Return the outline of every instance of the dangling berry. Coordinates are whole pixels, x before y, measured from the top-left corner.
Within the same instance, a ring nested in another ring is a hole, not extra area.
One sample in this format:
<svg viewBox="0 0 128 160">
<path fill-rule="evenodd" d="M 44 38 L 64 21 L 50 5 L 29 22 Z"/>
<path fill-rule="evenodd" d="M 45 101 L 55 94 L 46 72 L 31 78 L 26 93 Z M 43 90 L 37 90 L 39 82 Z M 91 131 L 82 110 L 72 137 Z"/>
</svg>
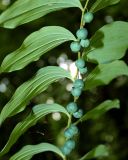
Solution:
<svg viewBox="0 0 128 160">
<path fill-rule="evenodd" d="M 71 93 L 74 97 L 79 97 L 80 96 L 82 92 L 80 88 L 72 88 Z"/>
<path fill-rule="evenodd" d="M 79 72 L 82 74 L 83 74 L 87 73 L 88 69 L 87 71 L 87 67 L 83 68 L 79 68 Z"/>
<path fill-rule="evenodd" d="M 67 140 L 64 145 L 66 147 L 72 150 L 73 149 L 75 148 L 75 141 L 73 140 Z"/>
<path fill-rule="evenodd" d="M 72 102 L 68 104 L 66 108 L 69 113 L 72 114 L 77 111 L 78 108 L 76 103 Z"/>
<path fill-rule="evenodd" d="M 70 139 L 71 138 L 78 133 L 78 129 L 75 125 L 71 125 L 68 129 L 65 130 L 64 135 L 67 139 Z"/>
<path fill-rule="evenodd" d="M 85 67 L 85 61 L 82 59 L 78 59 L 75 63 L 75 65 L 78 67 L 76 68 L 81 68 Z M 82 40 L 81 39 L 81 41 L 82 41 Z"/>
<path fill-rule="evenodd" d="M 78 129 L 75 125 L 71 125 L 69 129 L 72 134 L 74 135 L 78 134 Z"/>
<path fill-rule="evenodd" d="M 81 48 L 80 44 L 78 43 L 80 42 L 72 42 L 70 45 L 71 51 L 75 53 L 79 52 Z"/>
<path fill-rule="evenodd" d="M 83 89 L 84 85 L 84 83 L 82 79 L 76 79 L 74 83 L 73 84 L 74 88 L 78 88 Z"/>
<path fill-rule="evenodd" d="M 69 128 L 65 130 L 64 135 L 67 139 L 69 139 L 73 137 L 73 135 Z"/>
<path fill-rule="evenodd" d="M 81 109 L 80 108 L 77 112 L 73 113 L 73 116 L 76 118 L 81 118 L 83 115 L 83 110 Z"/>
<path fill-rule="evenodd" d="M 76 33 L 76 34 L 79 40 L 80 39 L 86 39 L 88 34 L 88 33 L 87 29 L 83 28 L 79 29 Z"/>
<path fill-rule="evenodd" d="M 91 12 L 87 12 L 86 14 L 85 12 L 83 19 L 85 23 L 90 23 L 93 19 L 93 14 Z"/>
<path fill-rule="evenodd" d="M 61 149 L 62 153 L 65 155 L 69 155 L 71 153 L 71 149 L 67 148 L 69 147 L 63 146 Z"/>
<path fill-rule="evenodd" d="M 82 40 L 80 41 L 80 45 L 84 48 L 85 48 L 89 47 L 90 43 L 90 42 L 87 38 L 86 40 Z"/>
</svg>

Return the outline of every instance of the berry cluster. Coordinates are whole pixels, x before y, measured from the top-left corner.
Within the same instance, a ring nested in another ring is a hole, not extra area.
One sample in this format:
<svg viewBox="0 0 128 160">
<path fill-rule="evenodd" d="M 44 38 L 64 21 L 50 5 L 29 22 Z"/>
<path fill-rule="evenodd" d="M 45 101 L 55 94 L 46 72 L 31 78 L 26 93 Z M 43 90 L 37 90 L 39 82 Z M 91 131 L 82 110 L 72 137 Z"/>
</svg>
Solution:
<svg viewBox="0 0 128 160">
<path fill-rule="evenodd" d="M 78 108 L 77 104 L 75 103 L 77 98 L 81 95 L 84 85 L 84 84 L 83 80 L 78 78 L 74 81 L 73 86 L 71 92 L 71 93 L 74 97 L 74 102 L 69 103 L 66 108 L 69 114 L 75 118 L 81 118 L 83 115 L 83 110 Z M 61 149 L 64 155 L 69 155 L 71 152 L 75 147 L 75 141 L 73 140 L 74 136 L 78 134 L 79 131 L 76 125 L 70 124 L 68 128 L 65 130 L 64 135 L 66 139 L 66 141 L 62 148 Z M 81 47 L 85 48 L 89 46 L 90 45 L 90 41 L 87 39 L 88 33 L 87 29 L 84 28 L 80 28 L 76 33 L 76 35 L 78 39 L 78 41 L 72 42 L 70 45 L 71 51 L 75 53 L 80 52 L 81 48 Z M 85 74 L 87 71 L 87 67 L 85 67 L 85 63 L 83 59 L 79 58 L 80 59 L 76 60 L 75 64 L 77 68 L 80 73 L 81 74 Z M 88 23 L 90 23 L 93 19 L 93 14 L 89 12 L 87 12 L 83 17 L 83 24 Z"/>
<path fill-rule="evenodd" d="M 75 147 L 75 142 L 72 138 L 77 134 L 78 134 L 78 128 L 74 125 L 72 123 L 72 126 L 71 124 L 69 128 L 65 130 L 64 135 L 65 136 L 67 140 L 61 149 L 64 155 L 67 155 L 71 153 L 71 152 Z"/>
<path fill-rule="evenodd" d="M 68 104 L 66 108 L 68 112 L 72 115 L 73 115 L 74 118 L 81 118 L 83 114 L 83 113 L 82 109 L 78 109 L 78 107 L 76 103 L 74 102 L 72 102 Z"/>
<path fill-rule="evenodd" d="M 77 135 L 79 130 L 78 129 L 75 125 L 72 124 L 65 130 L 64 135 L 67 141 L 65 143 L 61 149 L 64 155 L 69 155 L 71 152 L 75 147 L 75 141 L 73 139 L 74 136 Z M 83 110 L 82 109 L 78 109 L 78 107 L 76 103 L 74 102 L 72 102 L 68 104 L 66 108 L 67 110 L 71 115 L 72 116 L 76 118 L 81 118 L 83 114 Z M 83 89 L 84 85 L 82 80 L 78 79 L 74 82 L 74 85 L 76 88 Z"/>
<path fill-rule="evenodd" d="M 76 79 L 74 83 L 73 84 L 72 91 L 71 89 L 71 94 L 75 97 L 79 97 L 81 95 L 84 85 L 84 83 L 82 79 Z"/>
<path fill-rule="evenodd" d="M 82 59 L 78 59 L 75 63 L 76 66 L 81 74 L 83 74 L 87 73 L 87 67 L 85 67 L 85 61 Z"/>
<path fill-rule="evenodd" d="M 72 52 L 77 53 L 80 51 L 81 47 L 85 48 L 89 47 L 90 43 L 89 39 L 87 39 L 88 33 L 87 29 L 85 28 L 80 28 L 76 33 L 76 35 L 78 39 L 78 41 L 75 41 L 70 44 L 70 48 Z M 91 12 L 87 12 L 83 17 L 83 21 L 84 25 L 86 23 L 84 22 L 89 23 L 93 20 L 93 14 Z"/>
</svg>

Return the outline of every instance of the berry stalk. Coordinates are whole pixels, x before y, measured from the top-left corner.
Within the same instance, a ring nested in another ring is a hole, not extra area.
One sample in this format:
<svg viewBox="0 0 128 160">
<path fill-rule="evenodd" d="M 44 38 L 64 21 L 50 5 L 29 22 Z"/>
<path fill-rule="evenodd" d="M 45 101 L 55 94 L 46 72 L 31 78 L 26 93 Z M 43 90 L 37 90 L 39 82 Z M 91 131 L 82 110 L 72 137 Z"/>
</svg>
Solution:
<svg viewBox="0 0 128 160">
<path fill-rule="evenodd" d="M 74 83 L 73 81 L 73 86 L 71 92 L 72 96 L 74 97 L 74 101 L 69 103 L 66 107 L 67 110 L 70 115 L 67 126 L 64 131 L 65 141 L 64 145 L 61 148 L 61 150 L 65 156 L 64 160 L 66 160 L 66 156 L 70 154 L 75 147 L 76 144 L 74 138 L 79 132 L 79 131 L 76 125 L 81 120 L 79 119 L 83 116 L 83 110 L 78 107 L 76 103 L 79 97 L 82 93 L 83 87 L 84 89 L 84 83 L 82 78 L 81 80 L 79 76 L 80 74 L 82 75 L 87 73 L 87 68 L 85 62 L 81 57 L 81 50 L 82 48 L 86 48 L 90 45 L 90 41 L 87 39 L 88 33 L 88 32 L 86 28 L 84 28 L 85 22 L 86 19 L 88 24 L 89 23 L 92 21 L 93 17 L 92 13 L 89 12 L 85 13 L 85 11 L 87 8 L 89 1 L 90 0 L 87 0 L 83 9 L 81 19 L 80 25 L 80 29 L 78 29 L 76 33 L 77 39 L 77 41 L 75 41 L 70 44 L 70 48 L 73 53 L 76 54 L 76 53 L 78 54 L 78 58 L 75 63 L 75 64 L 77 68 L 77 73 L 75 79 Z M 74 123 L 72 123 L 72 119 L 73 117 L 79 120 Z"/>
</svg>

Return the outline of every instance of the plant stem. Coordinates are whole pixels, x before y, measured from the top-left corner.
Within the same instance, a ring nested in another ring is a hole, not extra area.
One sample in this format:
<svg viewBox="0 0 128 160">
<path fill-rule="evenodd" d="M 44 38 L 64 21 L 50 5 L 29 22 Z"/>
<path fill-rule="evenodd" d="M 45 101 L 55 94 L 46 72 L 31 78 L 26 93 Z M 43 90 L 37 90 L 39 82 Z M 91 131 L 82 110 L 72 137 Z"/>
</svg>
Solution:
<svg viewBox="0 0 128 160">
<path fill-rule="evenodd" d="M 85 24 L 83 24 L 83 18 L 85 11 L 87 8 L 89 1 L 90 0 L 87 0 L 83 9 L 81 19 L 80 28 L 83 28 Z"/>
<path fill-rule="evenodd" d="M 83 24 L 83 18 L 85 11 L 87 8 L 89 1 L 90 0 L 87 0 L 83 9 L 82 12 L 80 26 L 80 28 L 83 28 L 85 24 L 84 22 Z M 71 126 L 72 120 L 72 116 L 70 116 L 68 122 L 67 127 L 65 128 L 69 128 L 70 124 Z M 78 59 L 82 58 L 81 57 L 81 52 L 78 52 Z M 77 73 L 75 79 L 77 79 L 79 75 L 79 71 L 77 69 Z M 74 97 L 74 102 L 76 102 L 78 98 L 79 97 Z M 79 120 L 75 122 L 74 125 L 76 125 L 81 121 Z M 63 159 L 63 160 L 67 160 L 66 155 Z"/>
<path fill-rule="evenodd" d="M 70 124 L 71 126 L 72 117 L 71 115 L 68 121 L 67 127 L 65 128 L 69 128 Z"/>
<path fill-rule="evenodd" d="M 80 122 L 83 122 L 80 120 L 78 120 L 72 124 L 76 125 Z"/>
<path fill-rule="evenodd" d="M 87 0 L 83 9 L 82 12 L 80 25 L 80 28 L 83 28 L 85 24 L 84 22 L 83 24 L 83 19 L 85 11 L 87 8 L 89 1 L 90 0 Z M 81 54 L 82 53 L 78 52 L 78 59 L 81 58 Z"/>
<path fill-rule="evenodd" d="M 66 155 L 63 159 L 63 160 L 67 160 Z"/>
<path fill-rule="evenodd" d="M 85 11 L 87 8 L 89 1 L 90 0 L 87 0 L 83 9 L 82 12 L 80 26 L 80 28 L 83 28 L 85 24 L 84 22 L 83 24 L 83 19 Z M 81 52 L 78 52 L 78 59 L 82 58 L 81 57 Z M 79 72 L 77 68 L 77 73 L 75 79 L 77 79 L 77 76 L 78 78 Z M 78 121 L 73 124 L 76 125 L 81 121 L 79 119 Z M 76 102 L 78 98 L 76 97 L 74 97 L 74 102 Z"/>
</svg>

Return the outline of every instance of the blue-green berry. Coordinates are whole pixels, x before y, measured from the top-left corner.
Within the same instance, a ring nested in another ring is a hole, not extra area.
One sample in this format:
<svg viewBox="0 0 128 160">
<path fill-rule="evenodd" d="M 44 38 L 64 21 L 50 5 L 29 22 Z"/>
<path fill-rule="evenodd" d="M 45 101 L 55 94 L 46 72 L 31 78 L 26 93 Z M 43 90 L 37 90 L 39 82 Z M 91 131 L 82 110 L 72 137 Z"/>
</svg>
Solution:
<svg viewBox="0 0 128 160">
<path fill-rule="evenodd" d="M 89 39 L 85 39 L 87 40 L 82 40 L 80 41 L 80 45 L 84 48 L 85 48 L 89 47 L 90 43 Z"/>
<path fill-rule="evenodd" d="M 71 132 L 69 128 L 65 130 L 64 135 L 65 137 L 69 139 L 73 137 L 72 130 Z"/>
<path fill-rule="evenodd" d="M 83 74 L 87 73 L 88 69 L 87 71 L 87 67 L 83 68 L 79 68 L 79 72 L 82 74 Z"/>
<path fill-rule="evenodd" d="M 81 95 L 82 91 L 80 88 L 72 88 L 71 93 L 74 97 L 79 97 Z"/>
<path fill-rule="evenodd" d="M 75 135 L 78 133 L 78 129 L 75 125 L 71 125 L 68 129 L 65 130 L 64 134 L 65 138 L 70 139 Z"/>
<path fill-rule="evenodd" d="M 67 140 L 64 145 L 66 147 L 72 150 L 73 149 L 75 148 L 75 141 L 73 140 Z"/>
<path fill-rule="evenodd" d="M 77 112 L 73 113 L 73 116 L 76 118 L 81 118 L 83 115 L 83 110 L 81 109 L 80 108 Z"/>
<path fill-rule="evenodd" d="M 71 153 L 71 149 L 67 148 L 69 147 L 63 146 L 61 149 L 62 153 L 65 155 L 69 155 Z"/>
<path fill-rule="evenodd" d="M 78 108 L 76 103 L 74 102 L 72 102 L 68 104 L 66 108 L 69 113 L 72 114 L 77 111 Z"/>
<path fill-rule="evenodd" d="M 88 33 L 87 29 L 83 28 L 79 29 L 76 33 L 76 34 L 79 40 L 80 39 L 86 39 L 88 34 Z"/>
<path fill-rule="evenodd" d="M 70 48 L 72 52 L 76 53 L 80 51 L 81 47 L 80 43 L 78 42 L 73 42 L 70 44 Z"/>
<path fill-rule="evenodd" d="M 94 16 L 93 15 L 91 12 L 87 12 L 86 14 L 85 12 L 83 19 L 85 23 L 90 23 L 93 19 Z"/>
<path fill-rule="evenodd" d="M 82 79 L 76 79 L 74 83 L 73 82 L 73 87 L 76 88 L 78 88 L 83 89 L 84 85 L 84 83 Z"/>
<path fill-rule="evenodd" d="M 76 126 L 72 124 L 69 129 L 72 134 L 74 135 L 78 134 L 78 130 L 79 131 L 77 127 Z"/>
<path fill-rule="evenodd" d="M 75 65 L 78 67 L 76 68 L 81 68 L 85 67 L 85 61 L 82 59 L 78 59 L 75 63 Z M 81 41 L 82 41 L 82 40 L 81 39 Z"/>
</svg>

